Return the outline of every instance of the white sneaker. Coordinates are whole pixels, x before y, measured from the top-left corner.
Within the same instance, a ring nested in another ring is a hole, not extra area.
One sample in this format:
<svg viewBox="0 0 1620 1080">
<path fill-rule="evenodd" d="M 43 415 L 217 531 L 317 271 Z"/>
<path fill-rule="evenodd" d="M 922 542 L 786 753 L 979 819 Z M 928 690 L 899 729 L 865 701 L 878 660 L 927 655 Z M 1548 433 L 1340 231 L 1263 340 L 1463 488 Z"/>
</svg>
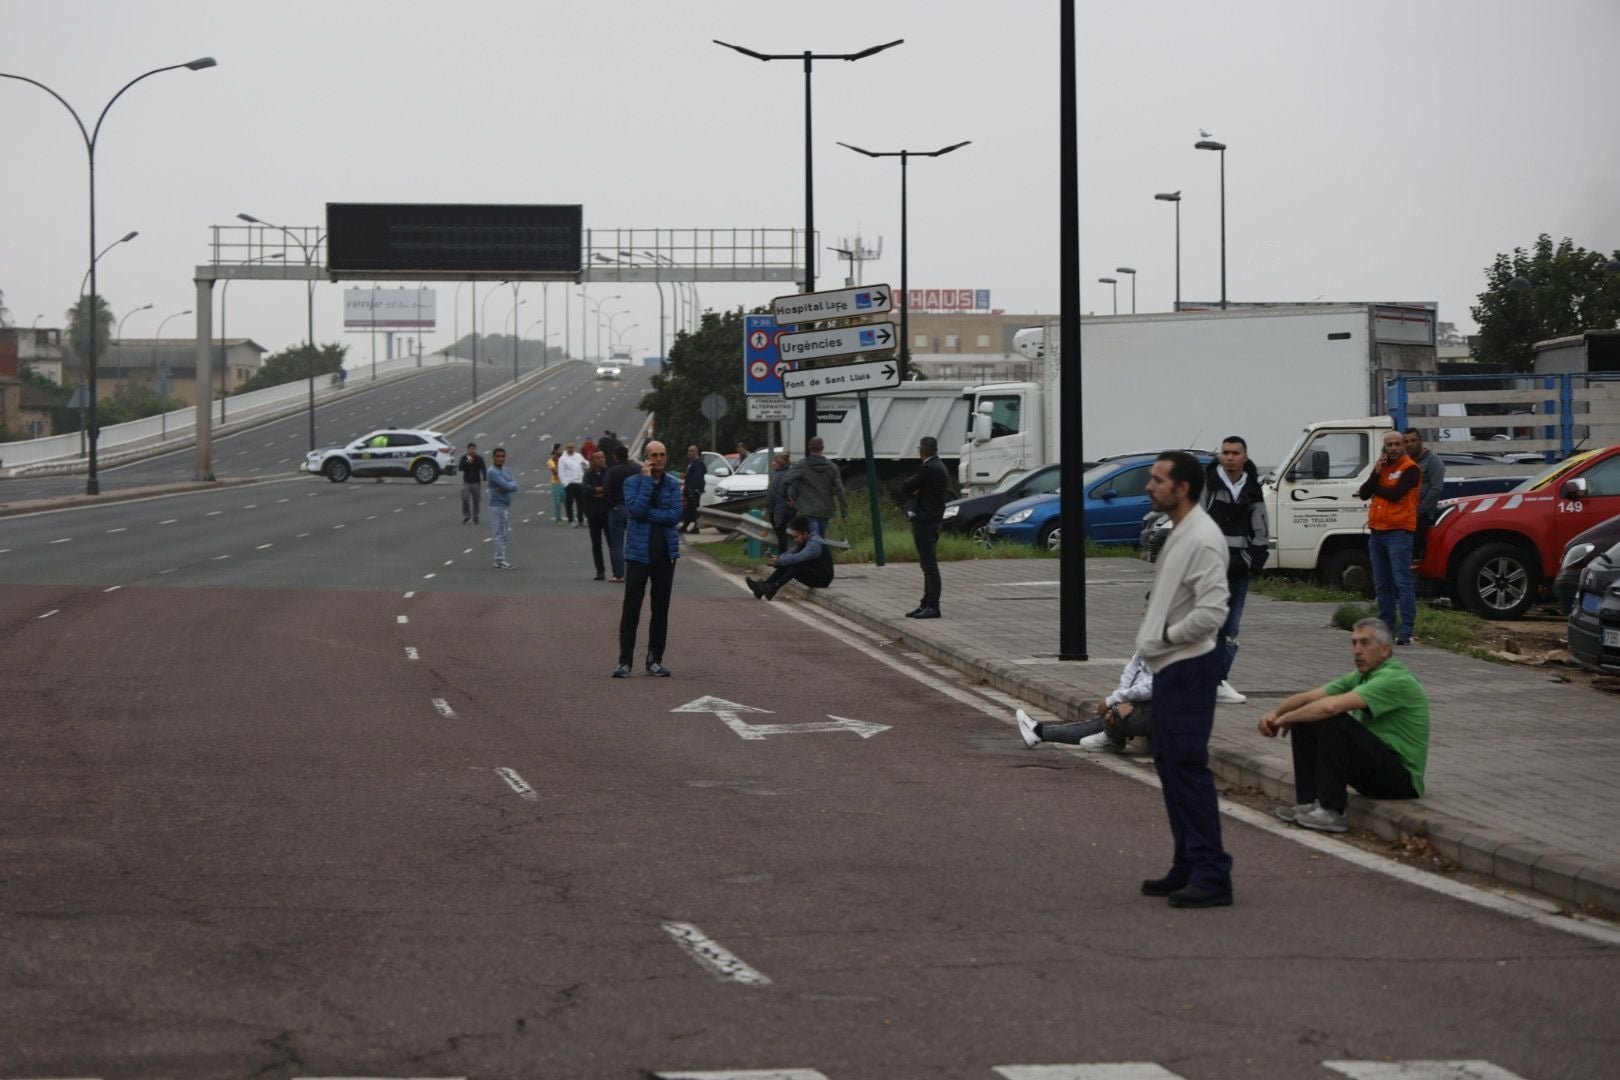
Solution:
<svg viewBox="0 0 1620 1080">
<path fill-rule="evenodd" d="M 1092 734 L 1081 739 L 1078 745 L 1083 750 L 1095 752 L 1124 753 L 1127 743 L 1123 741 L 1116 741 L 1107 731 Z"/>
<path fill-rule="evenodd" d="M 1016 719 L 1019 732 L 1027 748 L 1033 749 L 1042 741 L 1035 732 L 1036 723 L 1023 709 L 1017 709 L 1016 714 Z"/>
<path fill-rule="evenodd" d="M 1296 814 L 1292 822 L 1304 828 L 1327 833 L 1343 833 L 1348 831 L 1347 815 L 1334 812 L 1318 803 L 1308 810 Z"/>
<path fill-rule="evenodd" d="M 1241 704 L 1247 702 L 1247 697 L 1234 689 L 1228 681 L 1223 680 L 1217 688 L 1216 699 L 1217 703 Z"/>
<path fill-rule="evenodd" d="M 1275 817 L 1285 822 L 1295 823 L 1300 815 L 1308 813 L 1316 809 L 1320 804 L 1315 801 L 1308 803 L 1279 807 L 1274 810 Z"/>
</svg>

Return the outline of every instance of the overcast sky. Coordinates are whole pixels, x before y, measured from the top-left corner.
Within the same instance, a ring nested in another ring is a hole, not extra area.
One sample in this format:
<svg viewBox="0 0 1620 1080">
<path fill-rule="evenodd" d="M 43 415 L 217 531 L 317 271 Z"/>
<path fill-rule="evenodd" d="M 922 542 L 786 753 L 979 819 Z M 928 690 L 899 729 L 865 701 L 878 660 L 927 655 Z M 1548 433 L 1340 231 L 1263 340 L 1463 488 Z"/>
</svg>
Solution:
<svg viewBox="0 0 1620 1080">
<path fill-rule="evenodd" d="M 816 219 L 823 247 L 858 234 L 884 256 L 865 267 L 865 281 L 899 281 L 899 162 L 863 158 L 835 145 L 924 150 L 971 138 L 972 146 L 910 168 L 911 286 L 991 289 L 994 306 L 1018 313 L 1058 309 L 1058 3 L 1054 0 L 456 0 L 207 0 L 0 0 L 0 70 L 48 83 L 91 123 L 124 81 L 151 68 L 211 54 L 218 68 L 160 74 L 132 89 L 110 112 L 97 147 L 99 242 L 141 231 L 101 262 L 100 286 L 117 316 L 151 301 L 125 325 L 126 337 L 150 336 L 161 318 L 194 305 L 193 268 L 207 259 L 211 225 L 234 224 L 238 211 L 286 224 L 321 225 L 326 201 L 583 203 L 586 227 L 803 227 L 803 76 L 797 62 L 758 63 L 710 43 L 716 37 L 768 52 L 849 52 L 899 37 L 904 45 L 854 64 L 822 62 L 814 74 Z M 1219 296 L 1218 155 L 1193 150 L 1201 127 L 1226 143 L 1229 291 L 1232 300 L 1395 298 L 1438 301 L 1441 318 L 1471 329 L 1469 309 L 1492 257 L 1547 232 L 1590 248 L 1620 248 L 1620 143 L 1614 87 L 1620 16 L 1617 0 L 1163 0 L 1080 0 L 1083 309 L 1108 312 L 1109 288 L 1094 281 L 1124 264 L 1138 268 L 1138 310 L 1168 310 L 1174 294 L 1173 208 L 1152 194 L 1181 188 L 1183 298 Z M 58 102 L 26 83 L 0 79 L 0 287 L 16 324 L 61 325 L 87 266 L 86 157 L 77 129 Z M 231 288 L 229 329 L 276 350 L 304 338 L 303 288 L 292 283 L 240 283 Z M 657 352 L 657 292 L 652 286 L 614 287 L 633 311 L 616 323 L 639 355 Z M 369 356 L 365 335 L 341 335 L 341 286 L 318 287 L 316 336 Z M 701 285 L 704 306 L 755 305 L 793 288 Z M 440 287 L 438 347 L 450 339 L 452 286 Z M 542 318 L 540 287 L 527 285 L 520 325 Z M 549 287 L 553 342 L 561 339 L 563 285 Z M 827 253 L 819 285 L 837 287 L 844 264 Z M 488 303 L 490 330 L 509 318 L 509 298 Z"/>
</svg>

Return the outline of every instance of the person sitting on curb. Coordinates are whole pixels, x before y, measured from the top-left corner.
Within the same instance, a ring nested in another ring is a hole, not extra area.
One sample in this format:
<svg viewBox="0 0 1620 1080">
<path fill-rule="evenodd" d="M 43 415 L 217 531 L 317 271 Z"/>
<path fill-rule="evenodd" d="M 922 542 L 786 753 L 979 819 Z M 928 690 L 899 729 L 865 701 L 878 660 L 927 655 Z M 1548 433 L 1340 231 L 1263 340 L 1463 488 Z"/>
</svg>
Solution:
<svg viewBox="0 0 1620 1080">
<path fill-rule="evenodd" d="M 1291 734 L 1297 805 L 1277 809 L 1280 819 L 1316 831 L 1339 833 L 1347 831 L 1347 783 L 1364 796 L 1380 799 L 1412 799 L 1422 796 L 1429 741 L 1429 705 L 1424 689 L 1403 662 L 1392 660 L 1393 640 L 1389 626 L 1379 618 L 1365 618 L 1354 624 L 1351 640 L 1356 670 L 1321 687 L 1293 695 L 1259 718 L 1258 731 L 1268 737 Z"/>
<path fill-rule="evenodd" d="M 1059 724 L 1037 723 L 1022 709 L 1016 711 L 1017 726 L 1027 748 L 1032 749 L 1042 742 L 1076 744 L 1086 751 L 1123 753 L 1131 736 L 1147 736 L 1151 734 L 1152 673 L 1141 654 L 1137 651 L 1123 669 L 1117 688 L 1097 704 L 1095 718 Z"/>
<path fill-rule="evenodd" d="M 787 527 L 794 545 L 789 551 L 770 557 L 770 562 L 776 569 L 764 582 L 751 577 L 744 579 L 756 599 L 772 600 L 782 585 L 791 580 L 796 580 L 810 588 L 825 588 L 831 584 L 834 576 L 834 564 L 830 548 L 812 532 L 809 519 L 802 514 L 793 518 Z"/>
</svg>

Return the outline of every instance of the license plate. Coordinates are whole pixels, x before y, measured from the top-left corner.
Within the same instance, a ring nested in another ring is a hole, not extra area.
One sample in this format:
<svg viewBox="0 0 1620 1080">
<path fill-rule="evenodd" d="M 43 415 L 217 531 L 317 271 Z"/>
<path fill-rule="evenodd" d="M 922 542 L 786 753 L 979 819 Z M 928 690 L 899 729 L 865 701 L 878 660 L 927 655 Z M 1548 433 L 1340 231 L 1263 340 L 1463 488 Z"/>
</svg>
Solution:
<svg viewBox="0 0 1620 1080">
<path fill-rule="evenodd" d="M 1583 592 L 1581 596 L 1581 611 L 1593 613 L 1598 611 L 1601 605 L 1601 597 L 1599 594 Z"/>
<path fill-rule="evenodd" d="M 1620 629 L 1612 628 L 1604 628 L 1602 631 L 1602 643 L 1605 648 L 1620 648 Z"/>
</svg>

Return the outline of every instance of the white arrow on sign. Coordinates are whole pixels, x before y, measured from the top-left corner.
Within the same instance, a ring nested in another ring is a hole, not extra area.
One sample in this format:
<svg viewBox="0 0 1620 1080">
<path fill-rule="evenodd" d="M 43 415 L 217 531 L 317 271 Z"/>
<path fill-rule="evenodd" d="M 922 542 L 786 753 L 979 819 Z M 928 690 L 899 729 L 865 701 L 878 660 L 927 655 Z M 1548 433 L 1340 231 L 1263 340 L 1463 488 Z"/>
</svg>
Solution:
<svg viewBox="0 0 1620 1080">
<path fill-rule="evenodd" d="M 830 394 L 877 390 L 900 385 L 899 363 L 895 360 L 888 360 L 799 370 L 784 373 L 782 377 L 784 397 L 791 399 L 813 397 Z"/>
<path fill-rule="evenodd" d="M 773 316 L 778 324 L 825 320 L 881 314 L 892 310 L 892 292 L 887 285 L 872 285 L 860 287 L 776 297 L 772 302 Z"/>
<path fill-rule="evenodd" d="M 771 735 L 849 731 L 865 739 L 887 730 L 889 726 L 827 714 L 829 722 L 816 722 L 800 724 L 751 724 L 742 719 L 742 714 L 770 715 L 770 710 L 759 709 L 711 696 L 706 696 L 673 709 L 672 713 L 711 713 L 719 718 L 740 737 L 747 740 L 762 740 Z"/>
<path fill-rule="evenodd" d="M 880 322 L 864 326 L 853 326 L 835 329 L 781 334 L 777 340 L 778 352 L 783 359 L 803 362 L 820 358 L 893 351 L 897 344 L 897 329 L 892 322 Z"/>
</svg>

